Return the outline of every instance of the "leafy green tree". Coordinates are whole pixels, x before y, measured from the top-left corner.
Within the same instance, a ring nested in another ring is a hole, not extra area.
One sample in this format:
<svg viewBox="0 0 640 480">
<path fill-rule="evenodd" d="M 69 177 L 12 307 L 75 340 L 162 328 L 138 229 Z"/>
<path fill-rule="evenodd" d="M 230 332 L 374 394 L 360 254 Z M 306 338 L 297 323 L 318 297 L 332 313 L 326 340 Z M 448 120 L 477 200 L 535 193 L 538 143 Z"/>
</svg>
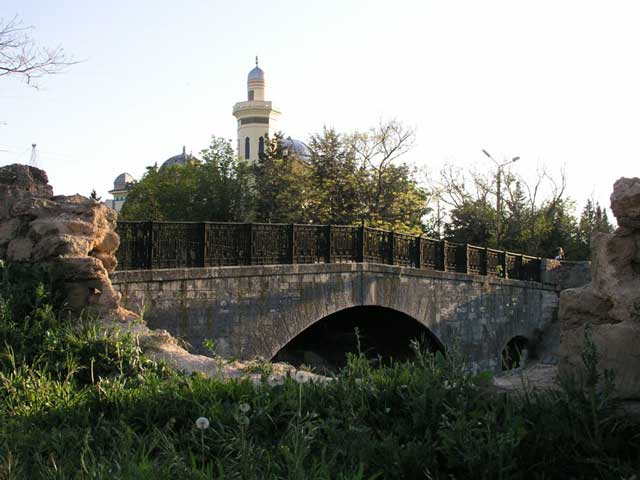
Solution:
<svg viewBox="0 0 640 480">
<path fill-rule="evenodd" d="M 193 159 L 184 165 L 179 164 L 160 168 L 156 165 L 149 167 L 141 180 L 135 184 L 128 196 L 120 215 L 121 220 L 150 221 L 246 221 L 251 218 L 253 207 L 253 198 L 248 167 L 243 160 L 238 159 L 228 141 L 214 136 L 210 146 L 201 152 L 202 160 Z"/>
<path fill-rule="evenodd" d="M 277 133 L 274 138 L 267 140 L 265 152 L 251 168 L 253 176 L 253 186 L 255 193 L 255 219 L 260 222 L 283 223 L 308 223 L 310 219 L 310 203 L 309 199 L 310 185 L 310 170 L 294 156 L 285 156 L 282 147 L 283 134 Z"/>
<path fill-rule="evenodd" d="M 311 157 L 309 161 L 310 178 L 310 215 L 309 220 L 314 223 L 329 224 L 349 224 L 356 223 L 365 218 L 368 212 L 368 205 L 366 205 L 365 192 L 368 176 L 365 168 L 357 163 L 354 150 L 344 135 L 337 133 L 334 129 L 325 127 L 322 132 L 312 136 L 310 141 Z"/>
<path fill-rule="evenodd" d="M 445 226 L 444 231 L 444 235 L 447 240 L 458 243 L 466 243 L 483 246 L 495 246 L 496 220 L 496 213 L 494 208 L 484 201 L 480 199 L 467 199 L 460 205 L 453 208 L 450 213 L 450 220 Z"/>
</svg>

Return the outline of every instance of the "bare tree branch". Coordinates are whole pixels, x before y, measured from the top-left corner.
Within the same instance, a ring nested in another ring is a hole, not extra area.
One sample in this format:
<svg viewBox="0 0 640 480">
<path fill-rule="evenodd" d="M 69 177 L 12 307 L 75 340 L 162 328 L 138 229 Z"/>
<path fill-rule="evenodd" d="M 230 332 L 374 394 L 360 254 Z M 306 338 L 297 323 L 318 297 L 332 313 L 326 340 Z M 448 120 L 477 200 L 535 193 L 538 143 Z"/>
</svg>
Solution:
<svg viewBox="0 0 640 480">
<path fill-rule="evenodd" d="M 79 63 L 66 55 L 62 47 L 49 48 L 45 47 L 38 47 L 30 34 L 34 27 L 24 25 L 17 15 L 9 20 L 0 18 L 0 77 L 15 76 L 23 78 L 28 85 L 38 88 L 37 80 L 47 75 L 52 75 L 64 72 L 69 66 Z"/>
</svg>

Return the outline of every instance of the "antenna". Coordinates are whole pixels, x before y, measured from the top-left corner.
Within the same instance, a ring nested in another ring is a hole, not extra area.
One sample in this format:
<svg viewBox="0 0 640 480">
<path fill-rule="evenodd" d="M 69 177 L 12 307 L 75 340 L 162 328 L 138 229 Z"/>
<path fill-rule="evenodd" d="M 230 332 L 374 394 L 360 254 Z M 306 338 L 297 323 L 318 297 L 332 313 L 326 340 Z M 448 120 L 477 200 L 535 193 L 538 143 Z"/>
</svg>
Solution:
<svg viewBox="0 0 640 480">
<path fill-rule="evenodd" d="M 37 144 L 36 143 L 32 143 L 32 148 L 30 160 L 29 165 L 33 167 L 38 167 L 38 154 L 36 148 Z"/>
</svg>

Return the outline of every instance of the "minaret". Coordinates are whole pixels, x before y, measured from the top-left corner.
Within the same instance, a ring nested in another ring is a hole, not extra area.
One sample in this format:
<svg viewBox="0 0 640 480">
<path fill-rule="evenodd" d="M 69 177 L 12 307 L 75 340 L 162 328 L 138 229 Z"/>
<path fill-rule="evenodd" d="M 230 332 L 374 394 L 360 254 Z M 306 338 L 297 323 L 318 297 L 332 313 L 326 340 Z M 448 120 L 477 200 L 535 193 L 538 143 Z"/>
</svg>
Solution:
<svg viewBox="0 0 640 480">
<path fill-rule="evenodd" d="M 256 66 L 248 73 L 247 87 L 248 93 L 246 101 L 236 103 L 233 108 L 233 114 L 238 120 L 238 153 L 239 157 L 253 163 L 258 160 L 260 154 L 265 151 L 266 135 L 272 138 L 275 131 L 275 123 L 281 112 L 272 107 L 272 101 L 265 101 L 265 88 L 264 71 L 258 67 L 258 57 L 256 57 Z"/>
</svg>

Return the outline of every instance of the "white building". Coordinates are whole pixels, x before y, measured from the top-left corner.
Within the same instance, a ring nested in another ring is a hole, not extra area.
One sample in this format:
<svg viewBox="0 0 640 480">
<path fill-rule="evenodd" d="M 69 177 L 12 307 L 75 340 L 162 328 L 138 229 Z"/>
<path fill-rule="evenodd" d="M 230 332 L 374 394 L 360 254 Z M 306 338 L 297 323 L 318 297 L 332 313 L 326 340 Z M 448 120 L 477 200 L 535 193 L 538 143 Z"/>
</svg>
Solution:
<svg viewBox="0 0 640 480">
<path fill-rule="evenodd" d="M 265 76 L 263 70 L 258 67 L 258 60 L 256 56 L 256 66 L 249 72 L 247 82 L 247 100 L 234 104 L 233 113 L 237 120 L 237 150 L 239 157 L 251 162 L 257 161 L 260 154 L 265 153 L 265 144 L 267 136 L 272 137 L 276 130 L 276 123 L 282 112 L 273 107 L 272 102 L 265 100 Z"/>
<path fill-rule="evenodd" d="M 263 152 L 265 154 L 267 138 L 273 138 L 277 130 L 276 125 L 281 112 L 273 106 L 271 101 L 265 100 L 265 75 L 263 70 L 258 67 L 258 60 L 256 56 L 256 66 L 249 72 L 247 80 L 247 100 L 236 103 L 233 108 L 233 114 L 237 120 L 237 153 L 239 158 L 255 163 Z M 135 180 L 129 173 L 121 173 L 114 182 L 114 189 L 108 192 L 113 195 L 113 199 L 106 200 L 105 204 L 119 212 Z M 308 159 L 309 155 L 308 147 L 302 142 L 289 137 L 283 140 L 281 144 L 286 155 L 295 156 L 302 160 Z M 184 146 L 181 154 L 171 157 L 162 164 L 160 168 L 178 164 L 185 164 L 190 161 L 198 161 L 193 155 L 186 153 Z"/>
</svg>

